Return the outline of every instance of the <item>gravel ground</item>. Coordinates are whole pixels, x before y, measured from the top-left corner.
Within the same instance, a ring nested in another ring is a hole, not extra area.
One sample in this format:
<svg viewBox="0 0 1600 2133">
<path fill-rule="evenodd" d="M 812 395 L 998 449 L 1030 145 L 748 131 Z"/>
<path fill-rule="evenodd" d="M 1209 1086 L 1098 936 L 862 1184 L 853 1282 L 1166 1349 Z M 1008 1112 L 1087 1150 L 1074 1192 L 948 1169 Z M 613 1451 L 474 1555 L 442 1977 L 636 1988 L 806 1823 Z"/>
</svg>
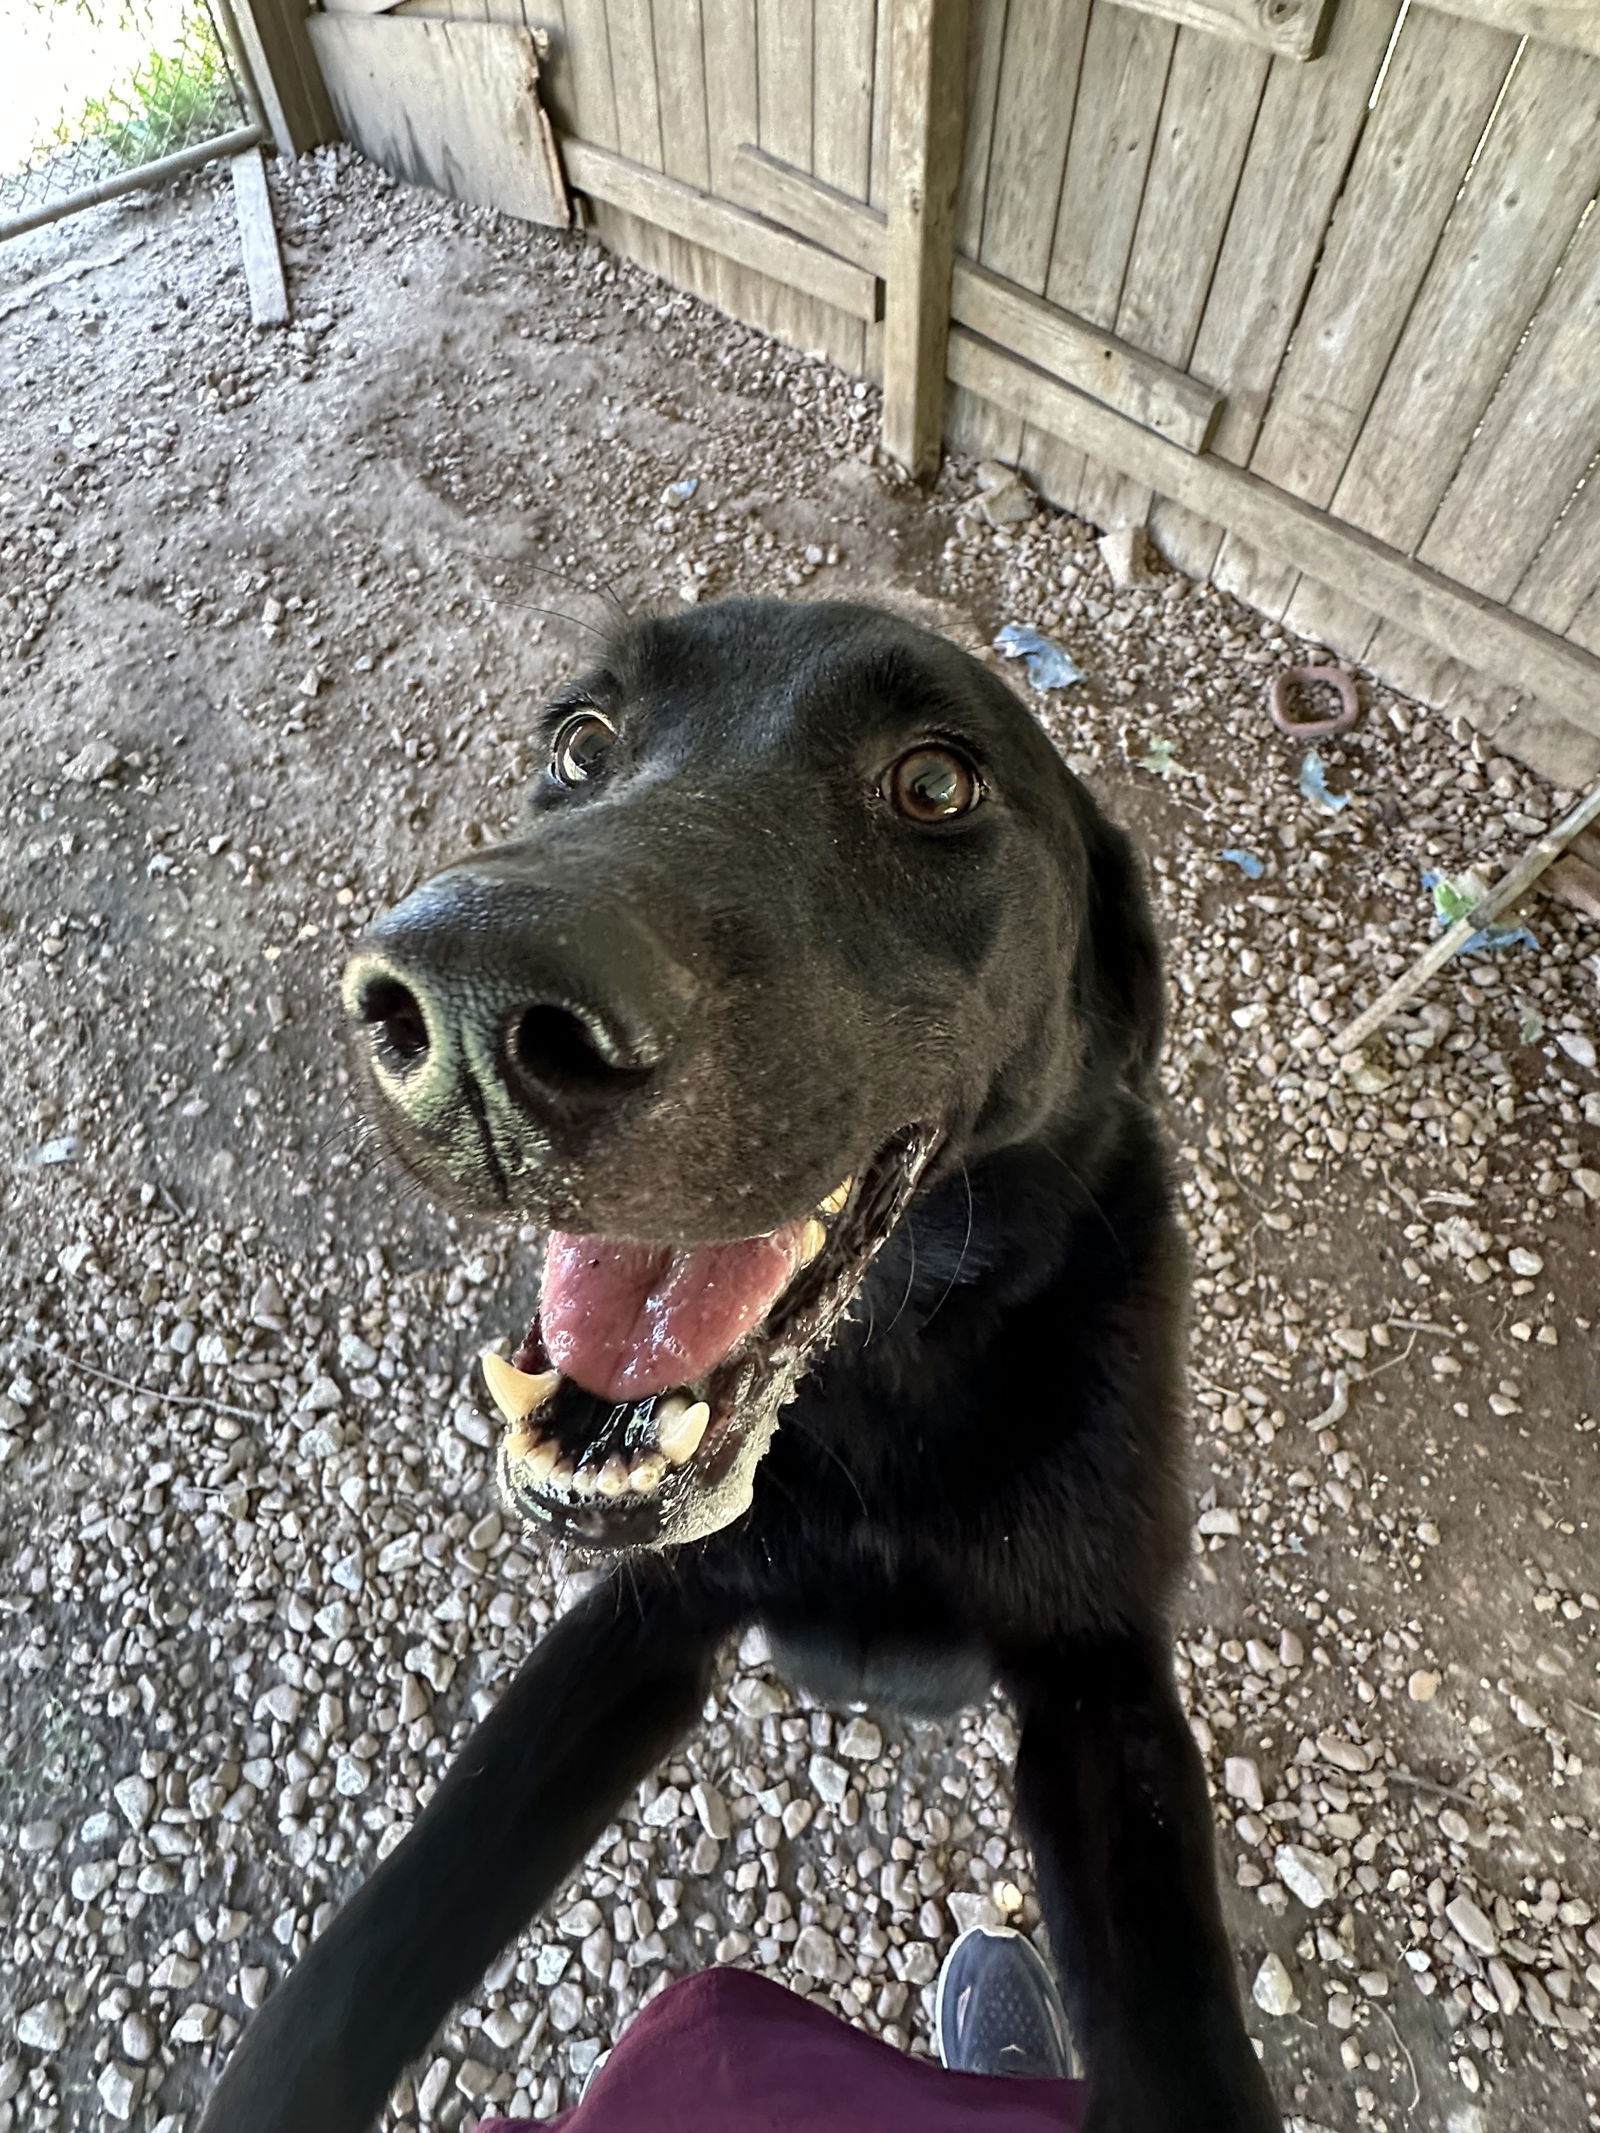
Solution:
<svg viewBox="0 0 1600 2133">
<path fill-rule="evenodd" d="M 1311 2127 L 1600 2127 L 1600 1720 L 1595 1337 L 1600 1199 L 1600 941 L 1555 903 L 1530 912 L 1538 946 L 1460 961 L 1346 1073 L 1326 1041 L 1427 938 L 1422 869 L 1502 862 L 1546 824 L 1565 798 L 1369 682 L 1362 727 L 1325 750 L 1335 814 L 1299 792 L 1300 753 L 1266 722 L 1266 683 L 1301 647 L 1227 600 L 1164 572 L 1115 591 L 1085 526 L 1046 512 L 990 527 L 970 464 L 921 499 L 874 463 L 875 397 L 572 240 L 461 212 L 329 151 L 274 179 L 299 323 L 265 337 L 249 328 L 226 194 L 208 181 L 11 245 L 0 259 L 7 398 L 0 490 L 1 763 L 10 859 L 0 891 L 0 1141 L 11 1229 L 0 1299 L 0 1842 L 6 1846 L 0 2130 L 184 2128 L 241 2023 L 411 1815 L 561 1597 L 557 1573 L 501 1521 L 470 1358 L 528 1316 L 533 1240 L 456 1226 L 383 1169 L 351 1114 L 331 986 L 347 938 L 410 881 L 514 823 L 526 708 L 578 659 L 612 603 L 770 590 L 886 597 L 979 646 L 1014 618 L 1067 642 L 1087 678 L 1039 704 L 1054 735 L 1148 852 L 1170 956 L 1173 1020 L 1166 1083 L 1195 1258 L 1196 1537 L 1178 1663 L 1213 1781 L 1231 1921 L 1259 2035 L 1285 2106 Z M 402 2085 L 391 2126 L 468 2126 L 483 2106 L 557 2110 L 633 2009 L 671 1977 L 713 1959 L 768 1970 L 909 2050 L 928 2050 L 929 1982 L 954 1931 L 975 1919 L 1039 1917 L 1008 1809 L 1012 1722 L 997 1702 L 949 1731 L 805 1708 L 745 1645 L 692 1738 Z"/>
</svg>

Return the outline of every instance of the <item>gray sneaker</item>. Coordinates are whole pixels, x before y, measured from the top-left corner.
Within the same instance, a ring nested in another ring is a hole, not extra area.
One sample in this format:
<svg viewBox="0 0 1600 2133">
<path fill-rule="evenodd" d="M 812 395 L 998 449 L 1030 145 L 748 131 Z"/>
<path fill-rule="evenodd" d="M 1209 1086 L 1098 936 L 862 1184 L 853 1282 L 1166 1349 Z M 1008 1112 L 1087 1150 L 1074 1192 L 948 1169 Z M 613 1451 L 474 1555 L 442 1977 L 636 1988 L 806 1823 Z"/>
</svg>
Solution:
<svg viewBox="0 0 1600 2133">
<path fill-rule="evenodd" d="M 948 2070 L 984 2075 L 1067 2078 L 1076 2070 L 1066 2013 L 1050 1970 L 1029 1939 L 1014 1930 L 974 1926 L 959 1936 L 947 1955 L 939 1973 L 935 2025 L 941 2062 Z"/>
</svg>

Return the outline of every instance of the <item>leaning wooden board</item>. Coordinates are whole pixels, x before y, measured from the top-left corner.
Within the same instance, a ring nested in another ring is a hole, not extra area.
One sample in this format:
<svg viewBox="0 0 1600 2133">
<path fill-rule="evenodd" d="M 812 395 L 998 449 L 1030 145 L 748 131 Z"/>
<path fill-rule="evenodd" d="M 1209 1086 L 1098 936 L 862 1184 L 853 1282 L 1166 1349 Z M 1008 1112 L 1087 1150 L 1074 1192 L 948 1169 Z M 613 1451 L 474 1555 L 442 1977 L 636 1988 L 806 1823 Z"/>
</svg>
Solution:
<svg viewBox="0 0 1600 2133">
<path fill-rule="evenodd" d="M 539 102 L 539 57 L 534 37 L 526 28 L 500 23 L 323 13 L 308 19 L 311 39 L 343 131 L 358 148 L 394 176 L 537 223 L 567 228 L 571 218 L 565 185 L 547 118 Z"/>
</svg>

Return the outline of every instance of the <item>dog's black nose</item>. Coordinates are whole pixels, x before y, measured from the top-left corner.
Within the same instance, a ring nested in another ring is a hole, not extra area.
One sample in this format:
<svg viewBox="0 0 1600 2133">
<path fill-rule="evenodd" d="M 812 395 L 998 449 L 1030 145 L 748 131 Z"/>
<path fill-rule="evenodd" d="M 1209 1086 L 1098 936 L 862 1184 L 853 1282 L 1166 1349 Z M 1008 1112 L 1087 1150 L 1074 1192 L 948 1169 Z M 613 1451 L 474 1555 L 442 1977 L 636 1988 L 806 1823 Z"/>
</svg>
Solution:
<svg viewBox="0 0 1600 2133">
<path fill-rule="evenodd" d="M 688 976 L 628 906 L 610 894 L 577 895 L 569 885 L 547 886 L 530 877 L 511 850 L 454 868 L 418 889 L 376 923 L 358 945 L 345 972 L 345 1005 L 368 1044 L 375 1074 L 386 1098 L 426 1132 L 457 1116 L 462 1101 L 485 1110 L 490 1128 L 519 1114 L 557 1125 L 564 1114 L 603 1109 L 651 1087 L 670 1063 L 691 1002 Z"/>
</svg>

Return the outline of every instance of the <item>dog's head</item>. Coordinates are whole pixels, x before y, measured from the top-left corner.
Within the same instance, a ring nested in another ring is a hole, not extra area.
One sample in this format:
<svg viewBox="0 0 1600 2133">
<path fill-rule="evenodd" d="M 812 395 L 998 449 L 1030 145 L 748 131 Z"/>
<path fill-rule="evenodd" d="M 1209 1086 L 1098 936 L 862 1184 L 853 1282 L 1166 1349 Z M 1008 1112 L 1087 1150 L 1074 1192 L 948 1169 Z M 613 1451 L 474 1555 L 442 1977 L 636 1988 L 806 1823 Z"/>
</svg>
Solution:
<svg viewBox="0 0 1600 2133">
<path fill-rule="evenodd" d="M 501 1484 L 523 1517 L 593 1550 L 689 1540 L 723 1527 L 749 1504 L 754 1471 L 799 1374 L 836 1327 L 908 1206 L 942 1171 L 1055 1129 L 1109 1080 L 1143 1081 L 1159 1040 L 1160 988 L 1154 941 L 1131 855 L 1005 683 L 948 642 L 867 607 L 740 600 L 634 624 L 541 717 L 542 767 L 523 836 L 435 876 L 379 921 L 353 952 L 344 986 L 374 1113 L 406 1166 L 451 1204 L 535 1223 L 549 1232 L 540 1310 L 514 1360 L 484 1359 L 507 1425 Z"/>
</svg>

